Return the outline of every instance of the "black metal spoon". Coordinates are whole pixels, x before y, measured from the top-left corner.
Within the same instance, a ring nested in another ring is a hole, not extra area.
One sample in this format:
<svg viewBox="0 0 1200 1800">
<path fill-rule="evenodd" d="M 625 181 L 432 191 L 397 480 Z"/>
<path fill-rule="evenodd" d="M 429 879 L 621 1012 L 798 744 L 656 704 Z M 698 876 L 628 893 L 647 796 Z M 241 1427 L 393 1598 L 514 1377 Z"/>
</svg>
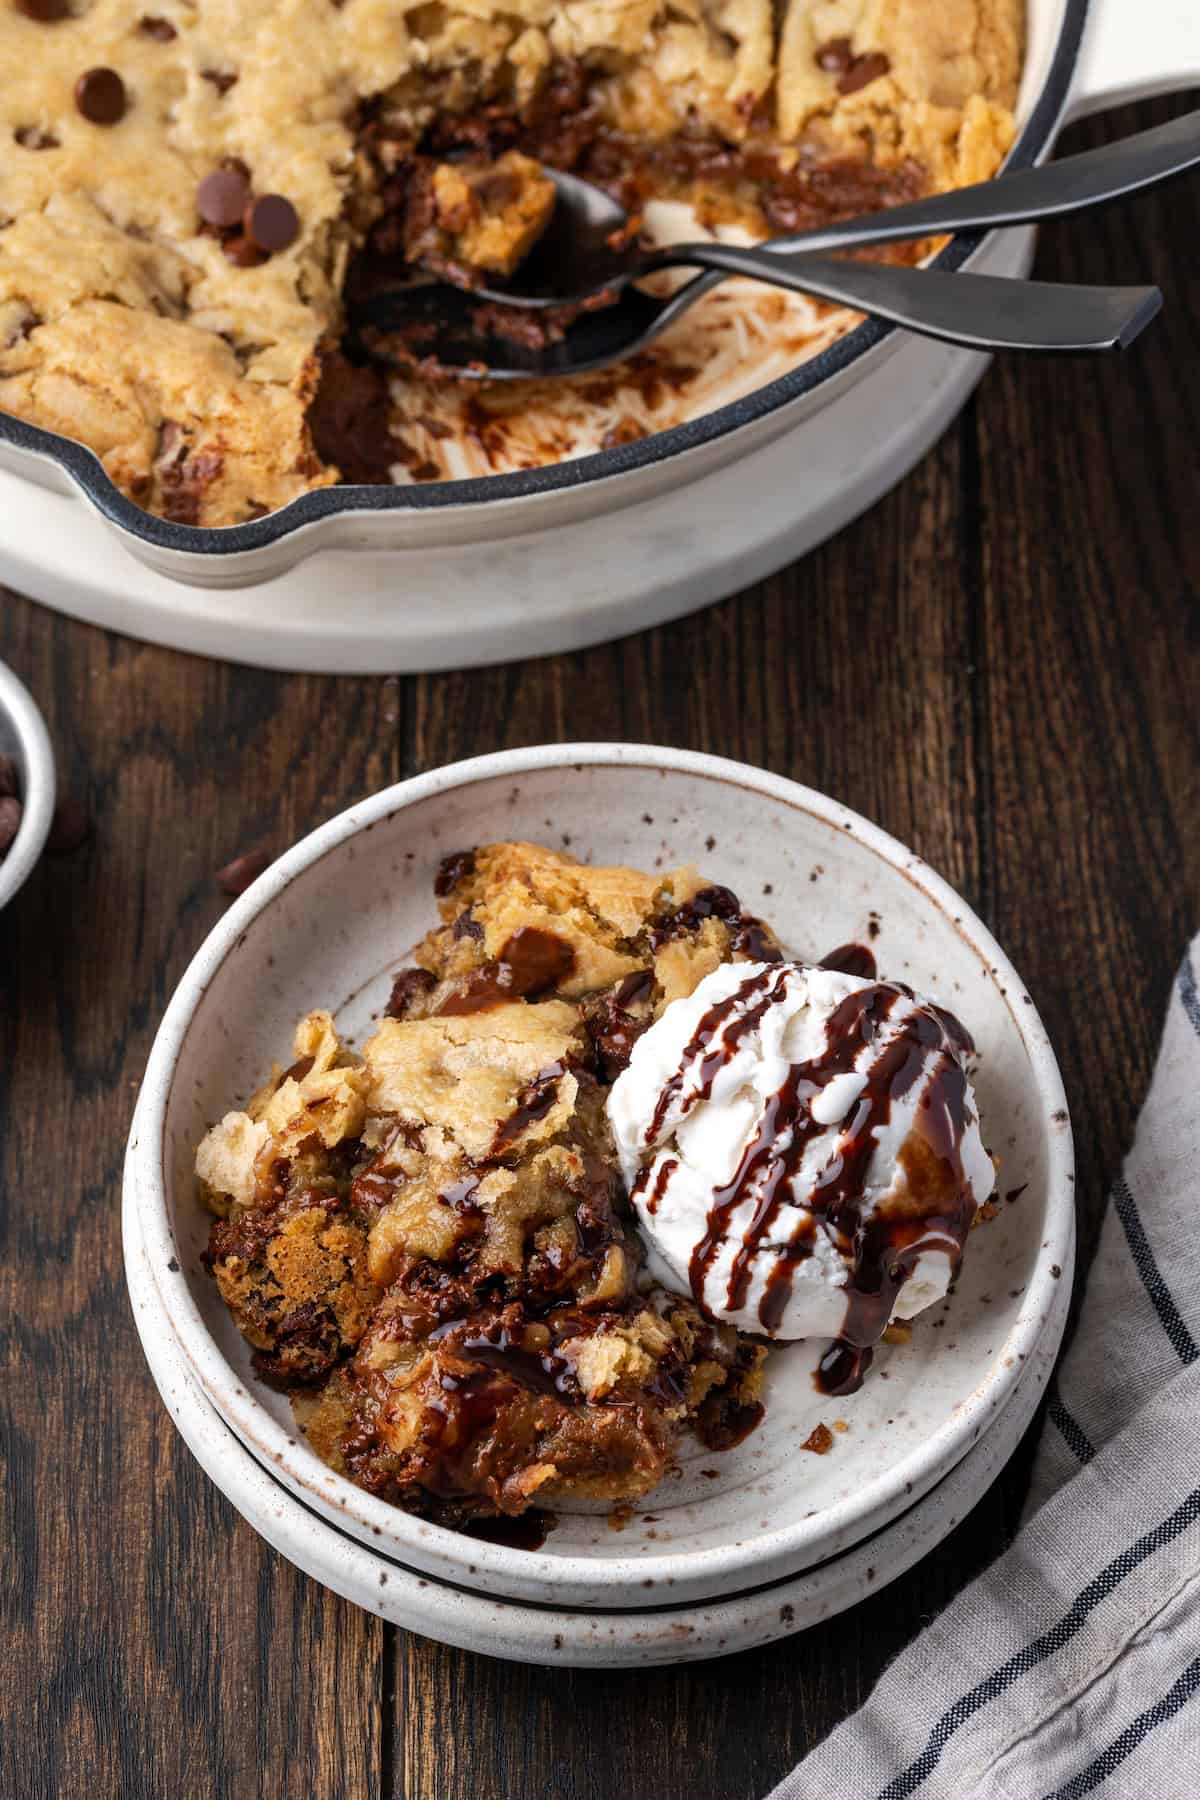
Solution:
<svg viewBox="0 0 1200 1800">
<path fill-rule="evenodd" d="M 351 311 L 351 330 L 368 328 L 368 353 L 391 361 L 387 335 L 425 325 L 441 365 L 490 379 L 521 379 L 592 371 L 639 352 L 726 274 L 746 275 L 861 310 L 932 337 L 979 350 L 1016 349 L 1064 353 L 1109 351 L 1127 346 L 1160 309 L 1161 295 L 1156 288 L 1110 288 L 1049 284 L 828 259 L 812 254 L 947 232 L 1027 223 L 1059 216 L 1139 191 L 1200 164 L 1200 112 L 1097 150 L 751 249 L 711 241 L 646 250 L 635 244 L 611 248 L 628 221 L 625 212 L 605 191 L 572 175 L 552 170 L 559 197 L 550 226 L 513 283 L 458 292 L 439 282 L 376 293 Z M 614 297 L 616 302 L 583 313 L 557 342 L 521 344 L 495 334 L 480 304 L 489 300 L 533 312 Z M 709 271 L 665 298 L 647 295 L 632 284 L 652 272 L 691 265 Z"/>
</svg>

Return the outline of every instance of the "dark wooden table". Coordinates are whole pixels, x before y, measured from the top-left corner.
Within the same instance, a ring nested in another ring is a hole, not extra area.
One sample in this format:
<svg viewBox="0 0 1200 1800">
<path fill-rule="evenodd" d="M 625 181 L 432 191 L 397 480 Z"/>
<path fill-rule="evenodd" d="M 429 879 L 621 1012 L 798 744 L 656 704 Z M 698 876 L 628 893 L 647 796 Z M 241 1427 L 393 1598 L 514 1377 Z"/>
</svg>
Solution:
<svg viewBox="0 0 1200 1800">
<path fill-rule="evenodd" d="M 403 1795 L 409 1800 L 753 1800 L 865 1696 L 883 1664 L 1001 1544 L 1020 1510 L 1030 1446 L 933 1558 L 851 1613 L 772 1649 L 672 1672 L 590 1674 L 522 1668 L 446 1649 L 391 1628 L 325 1592 L 268 1549 L 200 1472 L 167 1421 L 142 1360 L 124 1296 L 118 1214 L 123 1143 L 144 1058 L 172 986 L 224 905 L 212 872 L 247 846 L 279 850 L 361 794 L 435 765 L 502 746 L 575 738 L 658 740 L 739 757 L 830 791 L 913 845 L 981 910 L 1024 974 L 1058 1047 L 1073 1107 L 1086 1227 L 1093 1226 L 1149 1077 L 1169 978 L 1200 915 L 1200 280 L 1200 185 L 1191 183 L 1046 238 L 1040 273 L 1073 280 L 1160 280 L 1169 310 L 1127 361 L 1099 366 L 1015 363 L 996 368 L 934 453 L 874 512 L 800 565 L 683 623 L 582 654 L 482 671 L 406 679 L 286 677 L 190 659 L 73 624 L 13 595 L 1 599 L 0 648 L 45 707 L 66 782 L 85 794 L 99 824 L 94 842 L 76 857 L 47 859 L 0 923 L 0 1319 L 4 1333 L 5 1663 L 0 1688 L 0 1792 L 23 1799 Z M 1167 116 L 1168 105 L 1139 108 L 1071 134 L 1076 147 Z"/>
</svg>

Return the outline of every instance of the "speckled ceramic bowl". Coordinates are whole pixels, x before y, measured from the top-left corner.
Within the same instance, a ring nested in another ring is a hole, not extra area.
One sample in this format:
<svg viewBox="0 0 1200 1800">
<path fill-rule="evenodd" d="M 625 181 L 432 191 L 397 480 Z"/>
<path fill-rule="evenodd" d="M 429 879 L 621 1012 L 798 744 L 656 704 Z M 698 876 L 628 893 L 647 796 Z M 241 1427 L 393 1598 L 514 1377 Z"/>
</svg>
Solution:
<svg viewBox="0 0 1200 1800">
<path fill-rule="evenodd" d="M 55 767 L 51 743 L 41 715 L 29 692 L 8 667 L 0 662 L 0 754 L 13 757 L 17 764 L 23 813 L 19 830 L 6 856 L 0 859 L 0 910 L 12 899 L 34 868 L 45 844 L 53 814 L 55 795 Z"/>
<path fill-rule="evenodd" d="M 689 1601 L 769 1583 L 833 1557 L 886 1524 L 941 1480 L 1003 1413 L 1034 1350 L 1057 1340 L 1061 1284 L 1069 1278 L 1073 1244 L 1072 1143 L 1058 1068 L 1028 993 L 982 924 L 920 859 L 833 800 L 744 765 L 659 748 L 580 744 L 507 752 L 430 773 L 366 800 L 307 837 L 264 875 L 211 934 L 177 989 L 152 1050 L 130 1138 L 126 1180 L 169 1325 L 203 1392 L 245 1445 L 311 1508 L 408 1565 L 485 1592 L 574 1607 L 645 1607 L 654 1596 Z M 966 1019 L 984 1053 L 978 1091 L 987 1144 L 1002 1160 L 1001 1192 L 1017 1196 L 973 1241 L 953 1298 L 919 1323 L 910 1345 L 885 1348 L 860 1394 L 834 1403 L 817 1395 L 811 1377 L 820 1346 L 802 1342 L 772 1355 L 765 1423 L 724 1456 L 686 1445 L 679 1478 L 664 1484 L 620 1533 L 599 1513 L 570 1512 L 537 1553 L 464 1539 L 378 1501 L 325 1468 L 295 1430 L 287 1402 L 254 1380 L 247 1350 L 199 1261 L 210 1223 L 195 1198 L 193 1148 L 210 1122 L 250 1092 L 274 1058 L 287 1057 L 294 1020 L 313 1004 L 329 1004 L 350 1036 L 361 1036 L 386 997 L 390 974 L 431 919 L 433 871 L 447 851 L 506 835 L 567 844 L 582 857 L 658 868 L 693 860 L 767 914 L 795 953 L 810 956 L 853 937 L 872 935 L 882 971 L 940 996 Z M 843 1422 L 821 1457 L 803 1449 L 816 1424 Z"/>
<path fill-rule="evenodd" d="M 127 1194 L 123 1215 L 125 1259 L 131 1305 L 152 1375 L 172 1420 L 201 1466 L 251 1526 L 292 1563 L 348 1600 L 390 1622 L 457 1648 L 538 1665 L 633 1669 L 711 1659 L 779 1640 L 843 1611 L 902 1575 L 941 1542 L 968 1514 L 1012 1454 L 1031 1420 L 1053 1365 L 1057 1323 L 1045 1334 L 994 1428 L 928 1494 L 862 1543 L 803 1573 L 715 1601 L 604 1610 L 535 1605 L 480 1593 L 424 1575 L 322 1519 L 284 1488 L 227 1427 L 201 1391 L 171 1331 Z M 1056 1307 L 1065 1316 L 1068 1294 L 1063 1283 Z"/>
</svg>

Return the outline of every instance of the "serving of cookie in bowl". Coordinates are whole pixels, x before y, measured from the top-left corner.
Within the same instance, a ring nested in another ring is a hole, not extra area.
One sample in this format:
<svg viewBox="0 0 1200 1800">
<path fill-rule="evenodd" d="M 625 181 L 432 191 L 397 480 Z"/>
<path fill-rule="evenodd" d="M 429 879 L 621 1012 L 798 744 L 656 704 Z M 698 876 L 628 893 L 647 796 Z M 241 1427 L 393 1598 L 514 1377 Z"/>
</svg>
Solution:
<svg viewBox="0 0 1200 1800">
<path fill-rule="evenodd" d="M 324 826 L 269 869 L 213 933 L 173 998 L 150 1059 L 127 1156 L 127 1212 L 157 1292 L 161 1332 L 208 1403 L 288 1496 L 371 1549 L 435 1580 L 526 1603 L 616 1610 L 715 1599 L 821 1567 L 919 1506 L 1005 1415 L 1014 1419 L 1039 1391 L 1064 1318 L 1072 1229 L 1069 1126 L 1055 1067 L 1028 996 L 983 928 L 923 864 L 837 804 L 739 764 L 636 746 L 567 746 L 487 757 L 403 783 Z"/>
</svg>

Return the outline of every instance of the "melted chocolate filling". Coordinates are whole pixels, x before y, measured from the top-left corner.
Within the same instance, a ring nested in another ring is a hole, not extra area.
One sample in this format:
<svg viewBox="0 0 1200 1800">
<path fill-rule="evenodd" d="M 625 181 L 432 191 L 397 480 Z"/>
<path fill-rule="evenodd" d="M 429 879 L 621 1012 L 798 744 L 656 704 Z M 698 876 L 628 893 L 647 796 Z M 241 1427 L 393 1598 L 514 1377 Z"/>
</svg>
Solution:
<svg viewBox="0 0 1200 1800">
<path fill-rule="evenodd" d="M 772 121 L 765 111 L 751 119 L 755 141 L 738 146 L 692 124 L 661 143 L 631 139 L 605 123 L 590 93 L 595 76 L 577 61 L 565 60 L 553 66 L 530 102 L 520 109 L 510 101 L 488 101 L 463 112 L 437 116 L 418 142 L 378 104 L 366 108 L 359 130 L 359 149 L 376 164 L 383 212 L 348 271 L 346 291 L 350 304 L 412 280 L 430 243 L 438 241 L 431 177 L 438 161 L 498 157 L 513 146 L 550 167 L 573 171 L 610 192 L 628 210 L 634 232 L 649 199 L 691 197 L 705 225 L 758 214 L 769 236 L 809 229 L 914 199 L 926 189 L 925 172 L 912 162 L 886 171 L 861 158 L 815 160 L 804 152 L 789 167 L 768 141 Z M 473 330 L 537 350 L 562 339 L 580 309 L 555 307 L 537 313 L 488 302 L 474 310 Z M 417 316 L 400 330 L 365 329 L 362 340 L 430 381 L 457 379 L 458 372 L 438 362 L 438 324 Z M 905 243 L 867 251 L 875 260 L 912 262 L 920 249 Z M 457 273 L 467 287 L 483 285 L 482 272 L 458 263 Z M 868 79 L 880 71 L 874 58 L 859 58 L 853 67 Z M 351 480 L 382 480 L 386 475 L 358 473 Z M 399 460 L 394 440 L 385 460 Z"/>
<path fill-rule="evenodd" d="M 571 974 L 575 965 L 575 954 L 571 946 L 551 932 L 532 926 L 520 928 L 507 939 L 497 959 L 486 962 L 468 976 L 460 987 L 443 1001 L 438 1010 L 444 1016 L 471 1013 L 520 998 L 533 1000 L 552 991 Z"/>
<path fill-rule="evenodd" d="M 476 865 L 476 854 L 473 848 L 452 853 L 443 858 L 434 881 L 434 892 L 437 897 L 443 898 L 449 895 L 466 877 L 474 872 Z"/>
<path fill-rule="evenodd" d="M 859 943 L 848 943 L 838 947 L 820 959 L 820 968 L 858 978 L 873 980 L 877 973 L 876 959 L 870 948 Z"/>
<path fill-rule="evenodd" d="M 541 1548 L 557 1522 L 555 1515 L 532 1508 L 518 1515 L 502 1515 L 469 1520 L 460 1528 L 463 1535 L 498 1545 L 532 1552 Z"/>
<path fill-rule="evenodd" d="M 518 1097 L 518 1103 L 512 1114 L 498 1126 L 488 1153 L 489 1158 L 497 1158 L 532 1124 L 544 1118 L 550 1112 L 558 1097 L 560 1080 L 565 1072 L 564 1063 L 556 1062 L 540 1072 L 522 1090 Z"/>
</svg>

